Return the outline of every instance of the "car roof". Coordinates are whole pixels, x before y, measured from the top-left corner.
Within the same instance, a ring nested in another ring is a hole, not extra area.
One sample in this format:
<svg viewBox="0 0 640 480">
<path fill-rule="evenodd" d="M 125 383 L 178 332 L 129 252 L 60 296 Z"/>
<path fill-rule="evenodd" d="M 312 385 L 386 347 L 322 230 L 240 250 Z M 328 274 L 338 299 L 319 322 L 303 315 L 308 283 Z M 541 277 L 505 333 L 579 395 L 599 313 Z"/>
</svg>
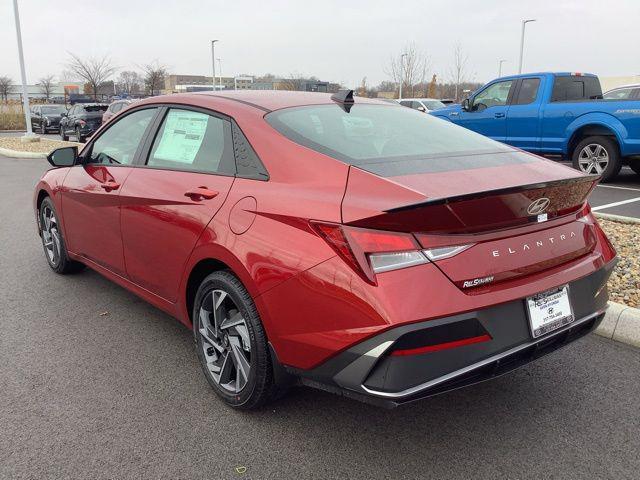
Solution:
<svg viewBox="0 0 640 480">
<path fill-rule="evenodd" d="M 398 100 L 399 101 L 407 101 L 405 100 L 414 101 L 440 101 L 439 99 L 431 98 L 403 98 Z"/>
<path fill-rule="evenodd" d="M 618 86 L 610 89 L 606 92 L 604 93 L 607 93 L 615 90 L 631 88 L 640 88 L 640 83 L 636 84 L 630 84 Z"/>
<path fill-rule="evenodd" d="M 218 92 L 196 92 L 189 94 L 195 96 L 226 98 L 258 108 L 265 111 L 271 111 L 279 109 L 293 107 L 309 105 L 332 104 L 337 103 L 331 99 L 332 94 L 327 93 L 292 91 L 274 90 L 239 90 L 226 92 L 224 91 Z M 360 104 L 364 103 L 371 104 L 389 105 L 389 103 L 381 100 L 364 97 L 355 97 L 355 103 Z M 174 94 L 167 97 L 177 97 L 188 94 Z"/>
</svg>

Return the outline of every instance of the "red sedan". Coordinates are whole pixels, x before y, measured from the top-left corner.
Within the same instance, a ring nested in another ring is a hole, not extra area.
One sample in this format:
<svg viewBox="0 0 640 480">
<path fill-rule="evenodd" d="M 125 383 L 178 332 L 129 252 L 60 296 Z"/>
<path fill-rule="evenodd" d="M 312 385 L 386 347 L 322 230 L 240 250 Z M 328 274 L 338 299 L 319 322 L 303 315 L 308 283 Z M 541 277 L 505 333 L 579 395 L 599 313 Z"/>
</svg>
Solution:
<svg viewBox="0 0 640 480">
<path fill-rule="evenodd" d="M 557 349 L 595 329 L 608 306 L 606 283 L 617 255 L 590 211 L 587 197 L 599 179 L 496 142 L 445 121 L 387 102 L 353 97 L 350 91 L 328 94 L 293 92 L 245 91 L 162 96 L 138 102 L 105 124 L 79 153 L 74 146 L 57 150 L 48 157 L 54 168 L 45 173 L 35 190 L 34 205 L 47 263 L 61 275 L 87 265 L 193 328 L 197 353 L 208 381 L 222 400 L 235 407 L 254 409 L 296 382 L 389 406 L 403 403 L 499 375 Z"/>
</svg>

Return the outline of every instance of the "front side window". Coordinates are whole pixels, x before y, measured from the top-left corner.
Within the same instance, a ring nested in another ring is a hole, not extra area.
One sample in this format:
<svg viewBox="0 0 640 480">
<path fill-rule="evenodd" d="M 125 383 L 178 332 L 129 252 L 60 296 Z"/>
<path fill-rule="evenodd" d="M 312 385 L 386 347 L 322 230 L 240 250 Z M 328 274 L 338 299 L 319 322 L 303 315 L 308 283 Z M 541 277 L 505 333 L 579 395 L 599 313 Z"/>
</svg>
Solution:
<svg viewBox="0 0 640 480">
<path fill-rule="evenodd" d="M 139 110 L 123 117 L 113 124 L 96 139 L 92 147 L 89 162 L 95 164 L 120 165 L 130 165 L 133 161 L 137 150 L 148 126 L 156 113 L 157 108 L 146 108 L 148 109 Z"/>
<path fill-rule="evenodd" d="M 477 164 L 489 161 L 486 156 L 481 158 L 467 155 L 471 153 L 497 153 L 509 151 L 509 147 L 457 125 L 417 111 L 399 106 L 363 104 L 356 104 L 347 112 L 338 105 L 319 105 L 281 109 L 265 115 L 265 119 L 275 129 L 294 142 L 350 164 L 362 167 L 368 164 L 398 163 L 404 165 L 415 164 L 425 171 L 455 170 L 460 168 L 461 161 L 451 158 L 455 156 L 469 159 Z M 500 156 L 496 155 L 495 161 L 500 162 Z"/>
<path fill-rule="evenodd" d="M 604 94 L 603 97 L 604 99 L 613 100 L 626 100 L 632 98 L 633 88 L 627 88 L 625 89 L 620 89 L 611 91 Z"/>
<path fill-rule="evenodd" d="M 229 121 L 207 114 L 190 110 L 176 109 L 170 109 L 167 114 L 156 137 L 147 162 L 147 166 L 161 168 L 212 173 L 235 174 L 235 163 L 231 140 L 231 125 Z"/>
<path fill-rule="evenodd" d="M 505 81 L 501 82 L 498 82 L 491 85 L 474 97 L 473 104 L 473 110 L 481 110 L 495 106 L 503 106 L 507 104 L 509 93 L 513 83 L 513 81 Z"/>
<path fill-rule="evenodd" d="M 523 80 L 522 80 L 520 88 L 518 92 L 516 101 L 512 104 L 519 105 L 524 105 L 533 103 L 536 99 L 540 83 L 540 78 L 528 78 Z"/>
</svg>

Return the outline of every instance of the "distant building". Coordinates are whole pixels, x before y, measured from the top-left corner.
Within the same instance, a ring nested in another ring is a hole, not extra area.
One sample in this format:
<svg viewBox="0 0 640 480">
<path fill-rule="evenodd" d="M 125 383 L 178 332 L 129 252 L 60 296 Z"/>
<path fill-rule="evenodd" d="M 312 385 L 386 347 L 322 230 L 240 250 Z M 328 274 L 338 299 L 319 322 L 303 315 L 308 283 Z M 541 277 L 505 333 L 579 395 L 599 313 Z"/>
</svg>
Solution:
<svg viewBox="0 0 640 480">
<path fill-rule="evenodd" d="M 59 82 L 51 85 L 51 90 L 49 96 L 50 99 L 54 97 L 63 97 L 71 93 L 82 93 L 84 88 L 84 82 Z M 46 97 L 45 93 L 43 93 L 41 85 L 27 85 L 27 94 L 30 99 L 45 99 Z M 8 94 L 8 100 L 18 100 L 22 99 L 22 84 L 13 84 Z"/>
<path fill-rule="evenodd" d="M 249 88 L 256 90 L 292 90 L 312 92 L 328 92 L 329 88 L 329 82 L 320 81 L 311 79 L 285 79 L 280 78 L 267 81 L 255 82 Z"/>
<path fill-rule="evenodd" d="M 172 74 L 165 77 L 165 86 L 163 93 L 199 91 L 213 90 L 213 82 L 211 76 L 197 75 L 176 75 Z M 250 89 L 253 82 L 253 77 L 244 75 L 233 77 L 220 77 L 216 76 L 215 87 L 218 90 L 235 90 Z"/>
<path fill-rule="evenodd" d="M 640 75 L 634 75 L 630 76 L 608 77 L 599 77 L 603 93 L 617 87 L 634 84 L 640 84 Z"/>
</svg>

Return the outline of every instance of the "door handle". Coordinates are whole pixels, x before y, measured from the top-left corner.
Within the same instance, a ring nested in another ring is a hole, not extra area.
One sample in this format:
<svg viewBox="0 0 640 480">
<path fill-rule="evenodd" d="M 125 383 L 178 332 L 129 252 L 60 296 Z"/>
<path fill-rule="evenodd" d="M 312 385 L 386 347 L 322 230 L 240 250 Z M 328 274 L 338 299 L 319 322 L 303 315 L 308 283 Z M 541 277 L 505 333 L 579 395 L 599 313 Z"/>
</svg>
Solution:
<svg viewBox="0 0 640 480">
<path fill-rule="evenodd" d="M 460 114 L 457 112 L 452 112 L 451 111 L 450 116 L 457 116 Z"/>
<path fill-rule="evenodd" d="M 101 188 L 102 188 L 106 191 L 109 192 L 113 190 L 117 190 L 120 186 L 120 184 L 119 184 L 114 181 L 110 181 L 100 184 Z"/>
<path fill-rule="evenodd" d="M 188 191 L 184 195 L 191 198 L 193 200 L 207 199 L 208 200 L 215 198 L 220 192 L 209 190 L 206 186 L 201 186 Z"/>
<path fill-rule="evenodd" d="M 504 118 L 505 116 L 505 114 L 503 113 L 495 113 L 494 116 L 496 118 Z"/>
</svg>

